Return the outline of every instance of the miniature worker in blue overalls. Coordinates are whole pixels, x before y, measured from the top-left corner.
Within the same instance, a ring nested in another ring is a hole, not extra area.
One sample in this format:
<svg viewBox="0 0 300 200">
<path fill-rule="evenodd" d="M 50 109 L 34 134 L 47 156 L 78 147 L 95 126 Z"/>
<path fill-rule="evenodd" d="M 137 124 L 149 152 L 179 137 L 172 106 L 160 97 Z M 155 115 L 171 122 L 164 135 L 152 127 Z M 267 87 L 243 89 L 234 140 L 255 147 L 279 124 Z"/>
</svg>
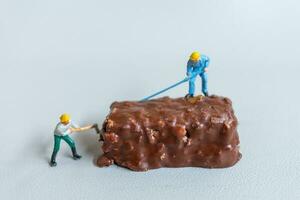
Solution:
<svg viewBox="0 0 300 200">
<path fill-rule="evenodd" d="M 207 68 L 209 64 L 209 59 L 208 57 L 204 55 L 200 55 L 200 53 L 198 52 L 193 52 L 191 55 L 189 60 L 187 64 L 187 75 L 188 77 L 192 77 L 189 81 L 189 92 L 185 97 L 187 98 L 192 97 L 194 96 L 195 88 L 195 81 L 198 73 L 202 80 L 202 93 L 206 96 L 208 96 L 207 81 Z"/>
<path fill-rule="evenodd" d="M 56 156 L 60 148 L 60 144 L 61 140 L 64 140 L 70 147 L 72 151 L 74 161 L 75 160 L 82 158 L 81 157 L 77 152 L 76 150 L 75 143 L 71 137 L 68 135 L 72 133 L 72 132 L 76 132 L 83 131 L 94 128 L 98 127 L 97 126 L 96 124 L 84 127 L 80 127 L 75 124 L 70 120 L 70 116 L 67 114 L 62 114 L 60 117 L 60 121 L 57 125 L 54 131 L 54 147 L 53 152 L 51 157 L 50 166 L 55 166 L 57 165 L 56 160 Z"/>
</svg>

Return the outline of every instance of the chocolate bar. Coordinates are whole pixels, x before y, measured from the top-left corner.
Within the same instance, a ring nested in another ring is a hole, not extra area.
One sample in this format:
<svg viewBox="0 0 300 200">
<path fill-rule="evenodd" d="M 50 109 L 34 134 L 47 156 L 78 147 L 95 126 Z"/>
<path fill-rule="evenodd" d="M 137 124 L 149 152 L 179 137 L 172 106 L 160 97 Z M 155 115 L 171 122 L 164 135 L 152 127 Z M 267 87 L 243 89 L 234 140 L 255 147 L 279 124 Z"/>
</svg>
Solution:
<svg viewBox="0 0 300 200">
<path fill-rule="evenodd" d="M 223 168 L 232 166 L 240 160 L 241 154 L 239 151 L 239 138 L 237 130 L 238 122 L 233 110 L 231 99 L 214 95 L 208 97 L 200 96 L 189 98 L 172 98 L 166 97 L 142 102 L 132 101 L 114 102 L 111 106 L 111 110 L 104 123 L 102 129 L 103 142 L 102 149 L 104 153 L 98 158 L 97 163 L 101 167 L 113 164 L 128 168 L 135 171 L 144 171 L 164 167 L 192 167 L 215 168 Z"/>
</svg>

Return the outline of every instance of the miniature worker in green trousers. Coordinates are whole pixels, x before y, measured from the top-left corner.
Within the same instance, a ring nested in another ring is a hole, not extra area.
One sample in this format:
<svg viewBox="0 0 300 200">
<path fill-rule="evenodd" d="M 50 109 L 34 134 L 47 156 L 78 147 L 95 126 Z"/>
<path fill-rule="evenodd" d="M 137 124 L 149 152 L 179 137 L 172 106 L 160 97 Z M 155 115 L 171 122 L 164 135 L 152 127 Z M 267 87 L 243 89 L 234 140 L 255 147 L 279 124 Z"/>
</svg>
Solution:
<svg viewBox="0 0 300 200">
<path fill-rule="evenodd" d="M 62 114 L 60 117 L 60 121 L 57 125 L 54 132 L 54 147 L 53 152 L 51 157 L 50 166 L 52 166 L 52 167 L 57 165 L 56 160 L 56 156 L 59 150 L 61 140 L 64 140 L 70 147 L 72 151 L 74 161 L 75 160 L 82 158 L 81 157 L 77 152 L 76 150 L 75 143 L 71 137 L 68 135 L 72 133 L 72 132 L 76 132 L 88 130 L 96 127 L 98 125 L 96 124 L 83 127 L 80 127 L 71 122 L 70 117 L 68 114 Z"/>
</svg>

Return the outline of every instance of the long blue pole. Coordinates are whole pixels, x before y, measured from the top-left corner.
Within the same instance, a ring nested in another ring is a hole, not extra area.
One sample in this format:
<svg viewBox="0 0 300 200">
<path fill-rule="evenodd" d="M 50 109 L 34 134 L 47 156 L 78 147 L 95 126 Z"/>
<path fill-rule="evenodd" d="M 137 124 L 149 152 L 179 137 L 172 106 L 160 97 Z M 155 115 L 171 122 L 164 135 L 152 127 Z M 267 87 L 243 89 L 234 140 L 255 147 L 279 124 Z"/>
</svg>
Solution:
<svg viewBox="0 0 300 200">
<path fill-rule="evenodd" d="M 184 79 L 166 88 L 151 95 L 142 99 L 142 100 L 139 101 L 141 102 L 146 101 L 153 97 L 158 95 L 164 92 L 177 86 L 185 82 L 186 82 L 191 79 L 197 76 L 199 74 L 197 73 L 192 76 L 188 77 L 187 77 Z"/>
</svg>

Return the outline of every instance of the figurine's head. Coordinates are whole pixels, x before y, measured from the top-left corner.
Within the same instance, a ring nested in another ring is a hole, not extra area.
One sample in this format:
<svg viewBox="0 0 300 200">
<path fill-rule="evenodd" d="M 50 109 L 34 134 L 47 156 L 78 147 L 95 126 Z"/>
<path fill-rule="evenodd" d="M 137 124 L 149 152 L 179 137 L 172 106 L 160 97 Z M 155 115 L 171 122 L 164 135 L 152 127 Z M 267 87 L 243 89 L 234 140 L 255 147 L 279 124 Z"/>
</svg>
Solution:
<svg viewBox="0 0 300 200">
<path fill-rule="evenodd" d="M 200 53 L 196 51 L 194 53 L 193 51 L 191 55 L 190 56 L 190 60 L 196 62 L 198 61 L 200 57 Z"/>
<path fill-rule="evenodd" d="M 60 118 L 60 122 L 65 125 L 69 124 L 70 120 L 70 115 L 69 115 L 65 113 L 61 115 Z"/>
</svg>

